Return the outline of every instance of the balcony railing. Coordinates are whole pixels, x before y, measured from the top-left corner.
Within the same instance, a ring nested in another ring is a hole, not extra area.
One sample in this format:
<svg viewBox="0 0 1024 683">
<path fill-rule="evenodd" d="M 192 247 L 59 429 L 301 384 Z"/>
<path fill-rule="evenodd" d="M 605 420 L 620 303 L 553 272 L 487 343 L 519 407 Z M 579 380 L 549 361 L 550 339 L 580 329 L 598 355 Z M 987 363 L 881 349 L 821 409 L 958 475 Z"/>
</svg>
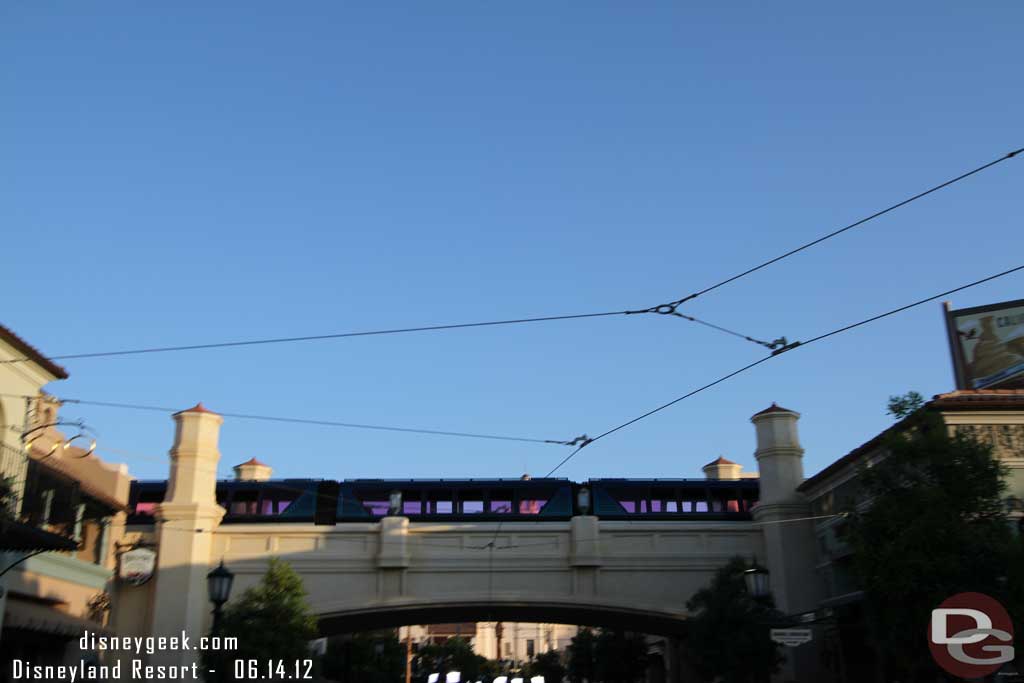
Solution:
<svg viewBox="0 0 1024 683">
<path fill-rule="evenodd" d="M 0 552 L 7 550 L 74 550 L 78 544 L 72 537 L 79 494 L 78 483 L 72 480 L 55 476 L 30 458 L 22 448 L 0 444 Z"/>
</svg>

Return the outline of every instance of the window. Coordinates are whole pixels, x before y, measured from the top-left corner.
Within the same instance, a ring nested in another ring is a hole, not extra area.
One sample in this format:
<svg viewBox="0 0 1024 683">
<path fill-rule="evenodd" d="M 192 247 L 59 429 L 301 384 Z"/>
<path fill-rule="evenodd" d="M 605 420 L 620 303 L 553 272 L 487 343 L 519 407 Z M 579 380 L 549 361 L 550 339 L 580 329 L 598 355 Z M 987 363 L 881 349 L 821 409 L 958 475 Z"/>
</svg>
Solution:
<svg viewBox="0 0 1024 683">
<path fill-rule="evenodd" d="M 544 505 L 548 501 L 537 499 L 526 499 L 520 501 L 519 508 L 520 514 L 539 514 Z"/>
<path fill-rule="evenodd" d="M 512 504 L 511 500 L 491 500 L 489 505 L 490 507 L 490 512 L 494 514 L 508 514 L 512 512 Z"/>
<path fill-rule="evenodd" d="M 418 515 L 422 514 L 422 502 L 419 500 L 405 500 L 403 495 L 403 505 L 402 509 L 404 515 Z"/>
<path fill-rule="evenodd" d="M 49 523 L 52 511 L 53 502 L 55 495 L 55 491 L 52 489 L 46 489 L 42 495 L 42 505 L 41 520 L 44 524 Z"/>
<path fill-rule="evenodd" d="M 73 531 L 72 538 L 77 541 L 82 541 L 82 528 L 86 505 L 83 503 L 76 506 Z"/>
<path fill-rule="evenodd" d="M 386 516 L 389 510 L 389 501 L 385 500 L 370 500 L 362 502 L 362 505 L 367 512 L 372 516 Z"/>
<path fill-rule="evenodd" d="M 258 514 L 258 491 L 236 491 L 232 497 L 229 512 L 233 515 L 254 515 Z"/>
<path fill-rule="evenodd" d="M 532 639 L 526 639 L 526 654 L 528 658 L 533 658 L 535 654 L 535 641 Z"/>
<path fill-rule="evenodd" d="M 154 502 L 138 502 L 135 507 L 135 515 L 153 516 L 158 503 Z"/>
<path fill-rule="evenodd" d="M 694 511 L 700 513 L 704 513 L 708 512 L 708 503 L 705 501 L 697 501 L 694 505 Z"/>
<path fill-rule="evenodd" d="M 479 514 L 484 512 L 484 504 L 482 500 L 466 500 L 461 502 L 462 512 L 464 514 Z"/>
</svg>

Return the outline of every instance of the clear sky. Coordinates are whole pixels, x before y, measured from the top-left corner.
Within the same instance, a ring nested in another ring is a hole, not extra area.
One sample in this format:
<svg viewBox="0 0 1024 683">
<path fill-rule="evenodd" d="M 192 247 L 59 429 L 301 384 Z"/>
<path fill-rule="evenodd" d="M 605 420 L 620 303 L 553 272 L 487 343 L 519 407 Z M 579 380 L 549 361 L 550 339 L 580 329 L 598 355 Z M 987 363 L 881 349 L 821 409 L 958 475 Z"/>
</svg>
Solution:
<svg viewBox="0 0 1024 683">
<path fill-rule="evenodd" d="M 931 1 L 894 3 L 325 2 L 5 3 L 0 14 L 0 189 L 2 321 L 48 354 L 646 307 L 680 297 L 1024 144 L 1021 38 L 1024 4 L 1010 0 L 978 3 Z M 72 379 L 47 387 L 59 396 L 187 407 L 200 400 L 215 410 L 568 439 L 584 432 L 594 435 L 764 355 L 762 348 L 671 317 L 635 316 L 450 332 L 66 362 Z M 719 454 L 754 468 L 751 414 L 775 401 L 800 412 L 808 475 L 886 427 L 885 399 L 913 388 L 929 396 L 953 388 L 939 302 L 810 347 L 794 351 L 587 448 L 560 472 L 566 476 L 694 477 Z M 688 304 L 688 312 L 761 338 L 810 336 L 1024 262 L 1024 158 L 1017 159 Z M 435 477 L 541 475 L 568 452 L 563 447 L 416 436 L 229 420 L 222 427 L 222 472 L 255 455 L 282 476 Z M 141 477 L 165 476 L 173 422 L 162 414 L 67 406 L 63 415 L 83 418 L 99 432 L 101 452 Z M 955 296 L 958 307 L 1024 297 L 1024 277 L 1015 275 Z"/>
</svg>

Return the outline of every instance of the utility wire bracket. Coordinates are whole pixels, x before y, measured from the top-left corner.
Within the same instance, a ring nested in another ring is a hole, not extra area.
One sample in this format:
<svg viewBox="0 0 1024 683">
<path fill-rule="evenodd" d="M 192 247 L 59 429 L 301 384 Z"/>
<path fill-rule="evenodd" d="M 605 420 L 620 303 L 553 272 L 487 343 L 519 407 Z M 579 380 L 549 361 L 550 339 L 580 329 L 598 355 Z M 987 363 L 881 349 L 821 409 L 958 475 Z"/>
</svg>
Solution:
<svg viewBox="0 0 1024 683">
<path fill-rule="evenodd" d="M 677 310 L 680 305 L 687 300 L 694 297 L 691 296 L 680 300 L 665 304 L 658 305 L 647 309 L 625 311 L 625 315 L 636 314 L 653 313 L 661 315 L 670 315 L 682 318 L 740 338 L 762 346 L 773 351 L 784 348 L 789 344 L 785 336 L 781 337 L 770 342 L 758 339 L 682 313 Z"/>
</svg>

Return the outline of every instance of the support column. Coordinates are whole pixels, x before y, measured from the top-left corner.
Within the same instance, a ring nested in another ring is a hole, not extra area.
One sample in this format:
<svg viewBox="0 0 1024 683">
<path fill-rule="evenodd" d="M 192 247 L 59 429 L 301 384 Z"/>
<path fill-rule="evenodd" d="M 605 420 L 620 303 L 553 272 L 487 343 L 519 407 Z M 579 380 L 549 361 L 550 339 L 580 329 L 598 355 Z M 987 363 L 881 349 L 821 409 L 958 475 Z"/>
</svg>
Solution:
<svg viewBox="0 0 1024 683">
<path fill-rule="evenodd" d="M 600 529 L 598 516 L 572 516 L 571 523 L 569 561 L 573 577 L 573 595 L 582 596 L 596 597 L 599 592 L 599 574 L 602 563 L 600 543 Z"/>
<path fill-rule="evenodd" d="M 212 609 L 207 596 L 206 575 L 210 569 L 212 537 L 224 514 L 224 509 L 216 502 L 216 476 L 219 457 L 218 440 L 222 417 L 198 404 L 193 408 L 175 414 L 176 430 L 175 442 L 170 452 L 171 470 L 165 499 L 156 509 L 158 552 L 152 632 L 154 636 L 181 637 L 182 633 L 194 641 L 206 634 L 207 613 Z M 168 665 L 189 665 L 198 659 L 198 651 L 177 649 L 158 652 L 150 658 L 153 663 Z"/>
<path fill-rule="evenodd" d="M 404 595 L 405 591 L 404 573 L 409 564 L 409 555 L 407 543 L 409 523 L 408 517 L 383 517 L 380 522 L 379 550 L 377 559 L 378 573 L 378 594 L 381 599 L 395 598 Z"/>
<path fill-rule="evenodd" d="M 758 559 L 766 565 L 771 574 L 771 585 L 777 608 L 785 614 L 794 614 L 815 610 L 821 598 L 820 579 L 815 570 L 816 546 L 813 522 L 805 519 L 811 516 L 810 504 L 797 489 L 804 479 L 802 460 L 804 452 L 800 444 L 797 426 L 800 413 L 773 405 L 750 418 L 756 428 L 757 448 L 755 452 L 760 476 L 760 500 L 753 512 L 753 520 L 761 525 L 766 557 Z M 794 650 L 786 649 L 787 661 L 775 681 L 814 680 L 812 654 L 818 644 L 808 644 Z"/>
</svg>

